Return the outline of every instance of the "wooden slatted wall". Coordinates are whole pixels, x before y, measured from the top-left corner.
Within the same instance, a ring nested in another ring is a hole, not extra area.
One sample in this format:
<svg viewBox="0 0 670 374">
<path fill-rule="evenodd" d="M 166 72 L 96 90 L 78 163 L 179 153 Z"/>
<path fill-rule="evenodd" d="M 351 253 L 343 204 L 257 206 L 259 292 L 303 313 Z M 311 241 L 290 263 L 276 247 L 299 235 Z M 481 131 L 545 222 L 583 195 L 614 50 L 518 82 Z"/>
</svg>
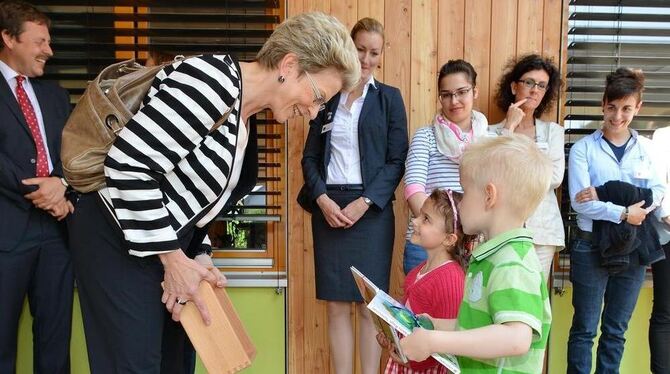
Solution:
<svg viewBox="0 0 670 374">
<path fill-rule="evenodd" d="M 495 106 L 493 96 L 502 68 L 510 57 L 530 52 L 541 53 L 560 61 L 563 44 L 562 25 L 567 15 L 567 0 L 287 0 L 287 16 L 317 10 L 334 15 L 350 29 L 359 18 L 369 16 L 380 20 L 386 27 L 386 46 L 383 63 L 375 76 L 383 82 L 398 87 L 402 92 L 408 114 L 410 138 L 417 129 L 426 125 L 437 109 L 436 77 L 439 69 L 448 59 L 463 58 L 471 62 L 477 71 L 480 96 L 474 106 L 488 116 L 490 124 L 501 120 L 504 116 Z M 296 204 L 290 203 L 288 211 L 289 249 L 288 331 L 289 373 L 332 373 L 326 331 L 327 323 L 325 303 L 315 300 L 313 256 L 310 222 L 310 217 Z M 288 128 L 288 145 L 289 201 L 293 202 L 302 184 L 300 160 L 307 131 L 307 120 L 292 120 Z M 407 220 L 407 211 L 400 188 L 396 194 L 396 238 L 392 276 L 392 294 L 400 297 L 402 280 L 402 251 Z M 546 118 L 558 120 L 558 110 L 554 110 Z M 357 364 L 356 373 L 361 372 Z"/>
</svg>

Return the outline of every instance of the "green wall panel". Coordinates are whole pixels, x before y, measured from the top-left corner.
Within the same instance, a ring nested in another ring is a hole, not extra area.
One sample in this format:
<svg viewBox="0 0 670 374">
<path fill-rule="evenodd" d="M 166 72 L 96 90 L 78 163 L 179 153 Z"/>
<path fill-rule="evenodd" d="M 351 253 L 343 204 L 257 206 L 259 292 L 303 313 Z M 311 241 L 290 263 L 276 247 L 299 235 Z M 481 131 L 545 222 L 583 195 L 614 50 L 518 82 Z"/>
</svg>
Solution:
<svg viewBox="0 0 670 374">
<path fill-rule="evenodd" d="M 228 292 L 249 334 L 257 349 L 257 355 L 251 367 L 243 371 L 244 374 L 259 374 L 280 373 L 284 372 L 286 352 L 285 335 L 286 328 L 285 317 L 285 293 L 277 294 L 274 288 L 229 288 Z M 88 363 L 78 297 L 75 297 L 73 320 L 73 331 L 71 345 L 71 362 L 73 374 L 85 374 L 90 372 Z M 32 360 L 32 334 L 31 327 L 32 319 L 26 302 L 20 323 L 20 328 L 18 344 L 17 374 L 33 373 Z M 207 373 L 199 360 L 195 372 L 200 373 Z"/>
</svg>

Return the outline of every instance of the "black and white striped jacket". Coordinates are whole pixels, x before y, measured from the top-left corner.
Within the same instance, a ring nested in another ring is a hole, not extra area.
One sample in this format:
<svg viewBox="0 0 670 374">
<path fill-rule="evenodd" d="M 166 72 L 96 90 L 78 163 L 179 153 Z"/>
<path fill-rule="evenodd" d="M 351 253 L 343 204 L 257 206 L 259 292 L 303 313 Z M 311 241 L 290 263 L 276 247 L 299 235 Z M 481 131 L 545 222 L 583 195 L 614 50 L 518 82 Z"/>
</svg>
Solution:
<svg viewBox="0 0 670 374">
<path fill-rule="evenodd" d="M 141 256 L 180 248 L 178 237 L 181 230 L 204 226 L 214 218 L 230 195 L 239 175 L 233 175 L 234 164 L 243 160 L 235 157 L 241 121 L 239 117 L 242 90 L 240 66 L 229 55 L 203 55 L 176 62 L 158 73 L 142 107 L 119 133 L 105 161 L 106 188 L 100 191 L 104 200 L 111 205 L 125 237 L 130 254 Z M 228 110 L 230 114 L 220 127 L 212 129 Z"/>
</svg>

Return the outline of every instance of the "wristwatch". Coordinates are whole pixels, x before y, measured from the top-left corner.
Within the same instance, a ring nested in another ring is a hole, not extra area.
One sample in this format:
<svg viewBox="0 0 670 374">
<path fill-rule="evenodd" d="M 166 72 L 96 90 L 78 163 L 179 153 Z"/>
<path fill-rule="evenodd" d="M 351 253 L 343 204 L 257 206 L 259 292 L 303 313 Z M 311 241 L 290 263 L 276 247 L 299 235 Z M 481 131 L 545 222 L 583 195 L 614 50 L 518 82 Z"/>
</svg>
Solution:
<svg viewBox="0 0 670 374">
<path fill-rule="evenodd" d="M 627 221 L 629 213 L 629 209 L 630 208 L 626 207 L 624 212 L 623 215 L 622 221 Z"/>
<path fill-rule="evenodd" d="M 367 197 L 363 196 L 363 199 L 365 203 L 369 206 L 371 206 L 375 203 L 372 200 Z"/>
<path fill-rule="evenodd" d="M 65 178 L 61 177 L 60 180 L 64 187 L 65 186 L 67 188 L 69 187 L 69 183 L 67 182 Z"/>
</svg>

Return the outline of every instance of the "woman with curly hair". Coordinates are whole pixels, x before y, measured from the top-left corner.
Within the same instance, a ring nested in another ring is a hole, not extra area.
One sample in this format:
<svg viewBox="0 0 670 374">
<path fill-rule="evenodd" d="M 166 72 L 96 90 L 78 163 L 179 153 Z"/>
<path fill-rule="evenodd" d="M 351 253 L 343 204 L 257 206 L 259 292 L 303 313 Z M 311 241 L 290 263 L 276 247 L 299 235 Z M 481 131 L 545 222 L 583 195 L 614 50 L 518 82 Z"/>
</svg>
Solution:
<svg viewBox="0 0 670 374">
<path fill-rule="evenodd" d="M 527 136 L 534 140 L 539 148 L 548 154 L 552 160 L 553 170 L 550 188 L 541 203 L 525 224 L 533 232 L 535 248 L 543 268 L 545 280 L 548 280 L 554 253 L 564 248 L 565 244 L 564 229 L 558 203 L 554 191 L 562 183 L 565 167 L 564 140 L 564 128 L 557 123 L 544 121 L 538 117 L 549 111 L 557 97 L 561 86 L 560 73 L 552 60 L 535 54 L 529 54 L 510 61 L 499 83 L 496 95 L 496 103 L 501 110 L 506 111 L 506 118 L 493 127 L 499 135 L 506 133 L 514 133 Z"/>
</svg>

